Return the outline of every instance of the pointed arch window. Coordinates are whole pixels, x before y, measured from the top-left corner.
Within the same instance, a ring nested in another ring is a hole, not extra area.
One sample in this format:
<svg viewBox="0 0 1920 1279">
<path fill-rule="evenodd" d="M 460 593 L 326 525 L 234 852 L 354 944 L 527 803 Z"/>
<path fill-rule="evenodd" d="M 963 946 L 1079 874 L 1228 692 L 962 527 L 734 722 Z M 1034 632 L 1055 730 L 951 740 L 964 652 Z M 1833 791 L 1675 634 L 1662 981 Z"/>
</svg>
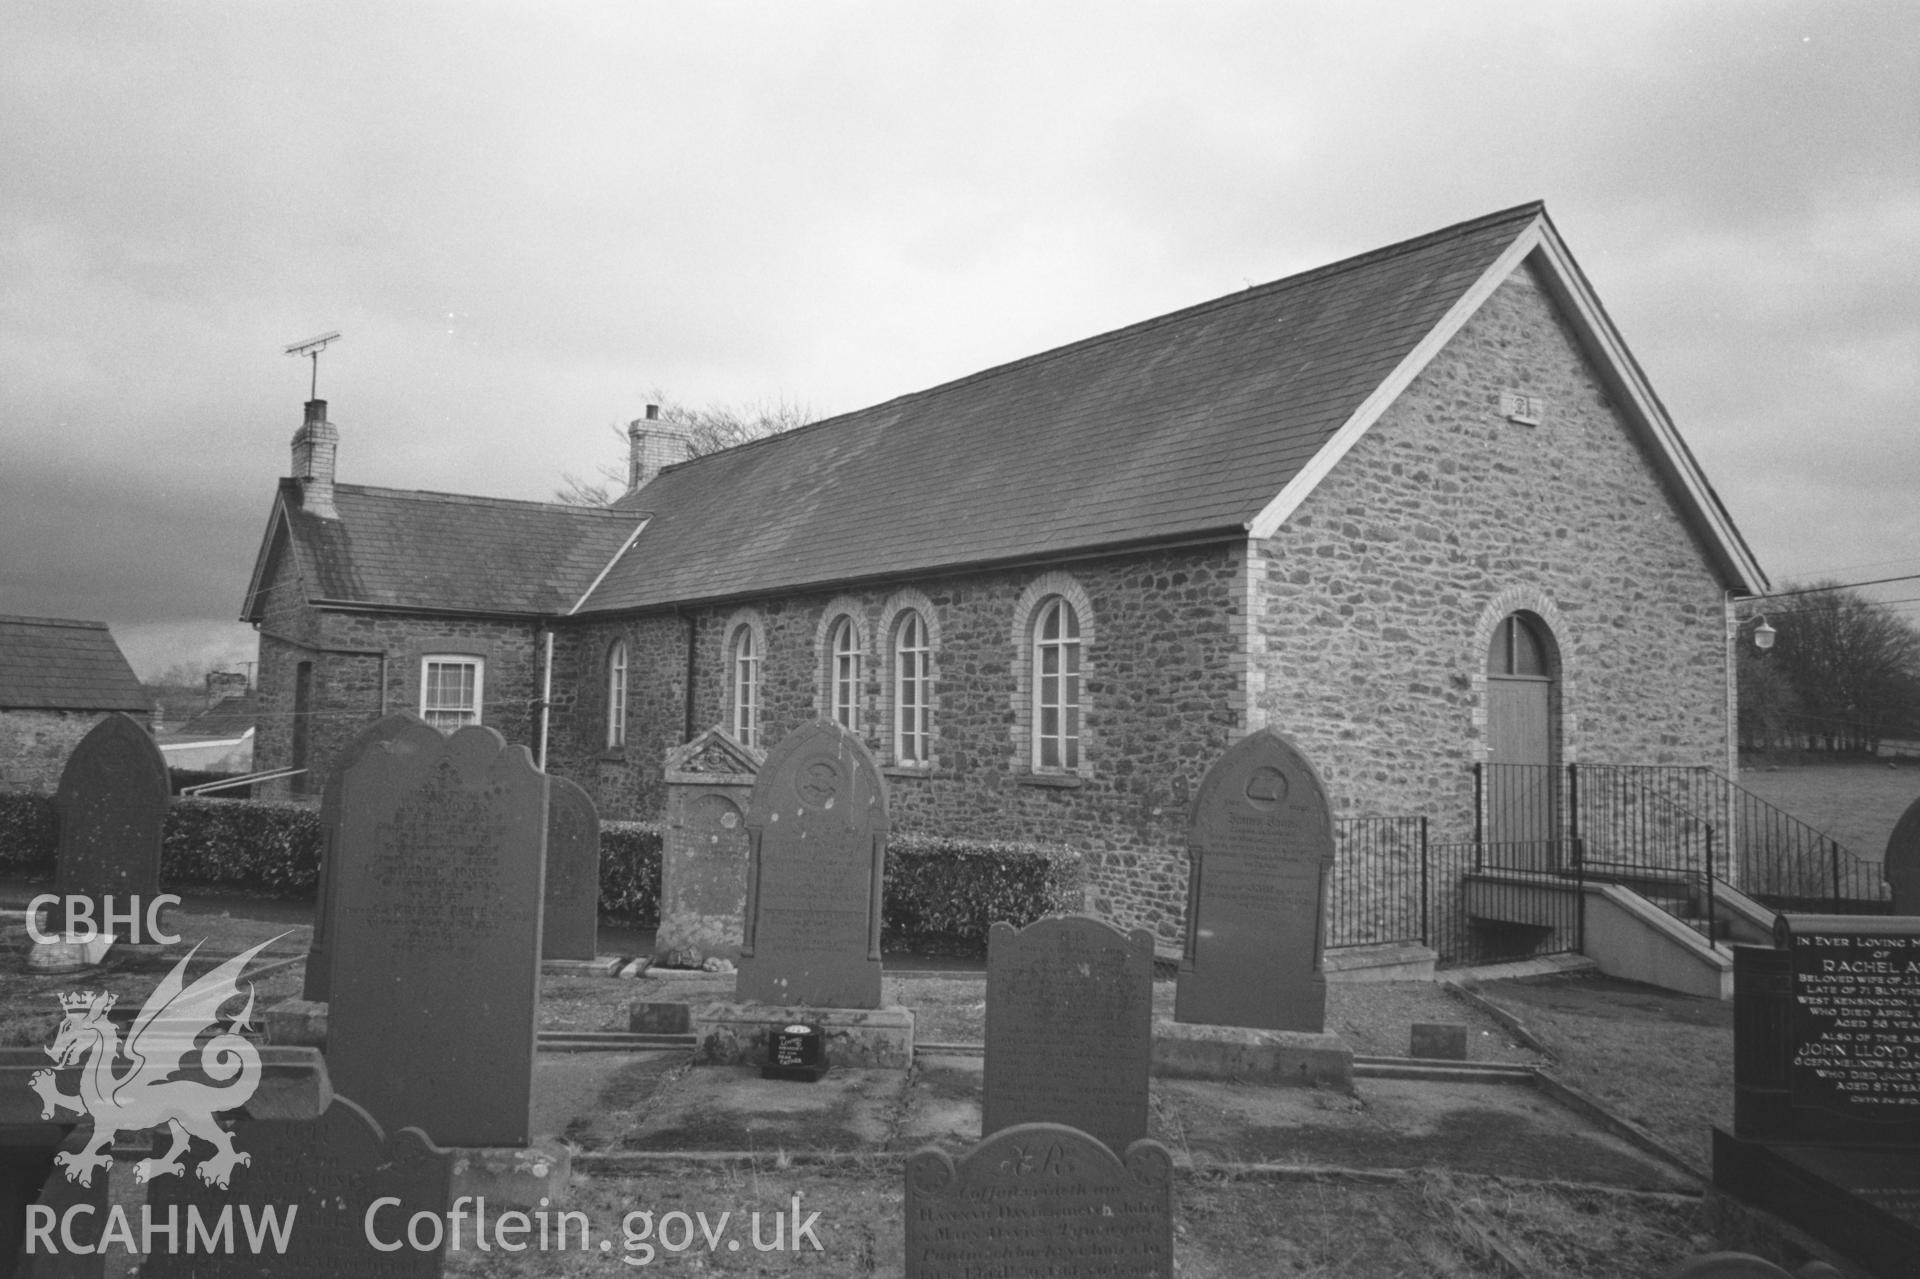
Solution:
<svg viewBox="0 0 1920 1279">
<path fill-rule="evenodd" d="M 628 648 L 625 640 L 619 640 L 610 649 L 607 661 L 606 747 L 611 750 L 623 749 L 626 743 L 628 687 Z"/>
<path fill-rule="evenodd" d="M 829 645 L 831 714 L 834 721 L 856 733 L 861 731 L 860 705 L 862 686 L 862 656 L 859 637 L 851 617 L 842 615 L 834 624 Z"/>
<path fill-rule="evenodd" d="M 910 609 L 901 614 L 893 634 L 893 754 L 895 763 L 903 765 L 922 765 L 930 762 L 931 726 L 930 705 L 932 652 L 926 623 L 917 611 Z"/>
<path fill-rule="evenodd" d="M 733 736 L 743 745 L 756 747 L 759 724 L 760 676 L 761 655 L 752 626 L 743 624 L 735 630 L 729 649 L 731 675 Z"/>
<path fill-rule="evenodd" d="M 1082 710 L 1080 621 L 1072 605 L 1063 597 L 1056 596 L 1044 601 L 1034 622 L 1032 646 L 1033 698 L 1033 767 L 1039 771 L 1074 771 L 1080 766 L 1081 715 Z"/>
</svg>

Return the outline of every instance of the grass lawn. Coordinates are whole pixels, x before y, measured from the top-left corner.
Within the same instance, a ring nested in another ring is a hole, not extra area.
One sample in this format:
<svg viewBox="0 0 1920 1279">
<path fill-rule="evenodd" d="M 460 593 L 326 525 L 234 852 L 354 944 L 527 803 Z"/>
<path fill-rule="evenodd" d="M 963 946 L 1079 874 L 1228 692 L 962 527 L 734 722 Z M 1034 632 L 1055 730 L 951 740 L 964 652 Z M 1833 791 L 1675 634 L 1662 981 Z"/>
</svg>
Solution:
<svg viewBox="0 0 1920 1279">
<path fill-rule="evenodd" d="M 1889 836 L 1902 813 L 1920 797 L 1920 767 L 1911 762 L 1856 760 L 1831 763 L 1770 765 L 1763 758 L 1743 762 L 1739 783 L 1748 790 L 1826 834 L 1865 861 L 1880 862 Z"/>
</svg>

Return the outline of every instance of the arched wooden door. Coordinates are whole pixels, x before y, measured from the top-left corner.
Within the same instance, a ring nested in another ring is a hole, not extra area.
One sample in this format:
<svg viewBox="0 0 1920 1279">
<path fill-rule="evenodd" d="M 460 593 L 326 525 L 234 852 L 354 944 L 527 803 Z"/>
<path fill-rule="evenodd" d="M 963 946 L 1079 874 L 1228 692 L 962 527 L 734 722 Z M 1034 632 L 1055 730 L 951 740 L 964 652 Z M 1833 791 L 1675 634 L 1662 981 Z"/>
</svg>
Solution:
<svg viewBox="0 0 1920 1279">
<path fill-rule="evenodd" d="M 1506 847 L 1498 859 L 1503 864 L 1541 869 L 1557 868 L 1560 810 L 1553 723 L 1554 666 L 1549 638 L 1542 623 L 1527 613 L 1512 613 L 1500 621 L 1490 643 L 1487 660 L 1488 762 L 1486 789 L 1486 841 Z"/>
</svg>

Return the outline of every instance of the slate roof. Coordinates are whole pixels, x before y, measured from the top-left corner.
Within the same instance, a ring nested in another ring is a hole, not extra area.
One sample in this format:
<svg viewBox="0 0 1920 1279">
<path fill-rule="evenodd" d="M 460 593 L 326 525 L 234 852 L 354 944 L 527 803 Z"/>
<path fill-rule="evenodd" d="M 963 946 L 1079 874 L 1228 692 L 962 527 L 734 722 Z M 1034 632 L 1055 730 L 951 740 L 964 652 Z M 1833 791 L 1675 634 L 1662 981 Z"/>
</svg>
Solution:
<svg viewBox="0 0 1920 1279">
<path fill-rule="evenodd" d="M 568 611 L 634 532 L 638 522 L 631 513 L 549 503 L 337 484 L 334 499 L 340 519 L 322 519 L 300 508 L 298 481 L 282 481 L 282 499 L 243 611 L 246 620 L 258 620 L 263 586 L 274 556 L 290 545 L 310 601 L 505 614 L 558 614 Z"/>
<path fill-rule="evenodd" d="M 150 715 L 153 705 L 104 622 L 10 616 L 0 616 L 0 709 L 41 709 L 98 712 L 115 710 Z"/>
<path fill-rule="evenodd" d="M 170 734 L 170 738 L 200 737 L 216 739 L 238 737 L 255 727 L 257 715 L 257 696 L 251 689 L 247 694 L 224 698 L 194 715 Z"/>
<path fill-rule="evenodd" d="M 1239 536 L 1543 210 L 1532 203 L 992 369 L 950 383 L 669 469 L 616 506 L 643 508 L 653 516 L 643 534 L 594 590 L 581 612 L 630 609 L 1175 539 Z"/>
</svg>

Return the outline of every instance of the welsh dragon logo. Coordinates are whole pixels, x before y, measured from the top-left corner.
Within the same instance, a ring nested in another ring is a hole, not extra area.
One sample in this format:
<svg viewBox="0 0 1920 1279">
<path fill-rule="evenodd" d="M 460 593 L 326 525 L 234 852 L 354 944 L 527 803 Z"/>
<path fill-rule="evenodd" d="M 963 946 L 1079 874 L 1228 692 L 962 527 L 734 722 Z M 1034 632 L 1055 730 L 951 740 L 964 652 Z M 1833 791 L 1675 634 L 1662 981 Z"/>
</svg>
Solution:
<svg viewBox="0 0 1920 1279">
<path fill-rule="evenodd" d="M 54 1070 L 35 1071 L 28 1083 L 43 1101 L 43 1120 L 64 1109 L 93 1119 L 93 1134 L 84 1150 L 55 1155 L 69 1180 L 88 1186 L 94 1170 L 112 1165 L 111 1147 L 117 1134 L 167 1125 L 173 1144 L 163 1157 L 142 1159 L 133 1166 L 137 1182 L 185 1171 L 182 1159 L 195 1136 L 212 1145 L 216 1152 L 200 1162 L 195 1172 L 204 1183 L 226 1189 L 235 1166 L 252 1162 L 214 1118 L 215 1112 L 236 1109 L 251 1098 L 262 1074 L 258 1050 L 238 1032 L 249 1025 L 254 1002 L 250 983 L 245 1007 L 219 1032 L 217 1022 L 220 1007 L 241 994 L 237 981 L 246 964 L 277 937 L 235 956 L 188 985 L 183 975 L 198 946 L 181 959 L 154 991 L 135 1018 L 124 1044 L 109 1014 L 118 997 L 109 993 L 79 992 L 59 996 L 66 1015 L 48 1052 L 58 1070 L 85 1063 L 76 1096 L 59 1092 Z M 196 1052 L 200 1073 L 213 1083 L 176 1077 Z M 201 1044 L 199 1036 L 210 1028 L 218 1032 Z"/>
</svg>

